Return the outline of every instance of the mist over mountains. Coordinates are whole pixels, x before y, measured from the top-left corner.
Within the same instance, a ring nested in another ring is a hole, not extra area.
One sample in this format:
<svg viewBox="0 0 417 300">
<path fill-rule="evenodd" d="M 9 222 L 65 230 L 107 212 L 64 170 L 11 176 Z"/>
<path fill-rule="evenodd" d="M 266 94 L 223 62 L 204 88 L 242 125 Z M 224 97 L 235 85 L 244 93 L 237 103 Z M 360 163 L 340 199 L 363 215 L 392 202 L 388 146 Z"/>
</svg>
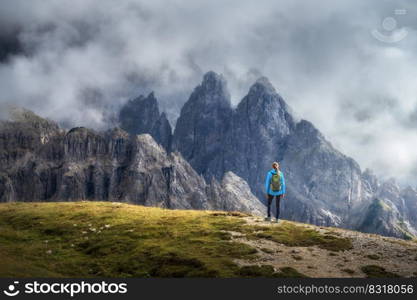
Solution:
<svg viewBox="0 0 417 300">
<path fill-rule="evenodd" d="M 310 121 L 295 119 L 290 108 L 265 76 L 255 81 L 236 108 L 232 106 L 226 80 L 223 76 L 209 71 L 184 104 L 173 133 L 165 114 L 161 113 L 155 93 L 134 98 L 126 103 L 118 113 L 117 122 L 121 128 L 100 132 L 80 127 L 69 130 L 61 129 L 56 123 L 41 118 L 28 111 L 19 109 L 0 125 L 0 175 L 0 201 L 58 201 L 88 199 L 127 202 L 171 208 L 238 210 L 258 214 L 264 213 L 264 179 L 272 161 L 279 161 L 286 176 L 287 184 L 287 196 L 283 203 L 282 218 L 320 225 L 340 227 L 404 238 L 409 238 L 417 234 L 417 191 L 411 187 L 402 188 L 393 180 L 380 180 L 369 170 L 363 171 L 357 162 L 336 149 L 332 145 Z"/>
<path fill-rule="evenodd" d="M 359 162 L 364 168 L 369 167 L 380 177 L 394 177 L 402 183 L 415 185 L 417 177 L 417 158 L 413 150 L 417 144 L 416 117 L 417 105 L 416 68 L 417 56 L 416 21 L 417 5 L 412 1 L 347 0 L 337 1 L 324 0 L 317 3 L 306 0 L 284 1 L 239 1 L 239 10 L 234 1 L 169 1 L 128 0 L 118 3 L 111 0 L 75 0 L 67 5 L 54 0 L 3 0 L 0 16 L 0 106 L 6 103 L 15 103 L 46 117 L 53 118 L 65 127 L 83 126 L 99 130 L 108 129 L 108 122 L 127 100 L 156 91 L 161 110 L 165 111 L 173 127 L 183 105 L 193 89 L 207 70 L 213 69 L 225 75 L 230 90 L 232 106 L 236 106 L 256 79 L 262 75 L 267 76 L 281 94 L 302 117 L 311 121 L 333 145 Z M 398 27 L 407 31 L 407 38 L 397 43 L 388 45 L 377 40 L 369 33 L 376 29 L 387 35 L 380 24 L 387 17 L 395 17 Z M 407 14 L 400 16 L 394 15 L 395 9 L 405 9 Z"/>
</svg>

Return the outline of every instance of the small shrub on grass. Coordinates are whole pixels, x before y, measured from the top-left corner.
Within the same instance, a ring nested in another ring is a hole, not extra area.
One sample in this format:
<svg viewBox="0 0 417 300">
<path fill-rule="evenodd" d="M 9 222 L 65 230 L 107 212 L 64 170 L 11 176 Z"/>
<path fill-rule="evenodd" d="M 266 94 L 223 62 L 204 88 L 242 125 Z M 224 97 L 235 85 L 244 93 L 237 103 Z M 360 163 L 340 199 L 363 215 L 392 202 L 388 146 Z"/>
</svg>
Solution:
<svg viewBox="0 0 417 300">
<path fill-rule="evenodd" d="M 364 272 L 367 276 L 369 278 L 399 278 L 400 276 L 394 273 L 386 271 L 385 268 L 375 265 L 368 265 L 361 267 L 362 272 Z"/>
<path fill-rule="evenodd" d="M 273 267 L 269 265 L 262 265 L 260 266 L 256 265 L 252 265 L 250 266 L 244 266 L 239 269 L 238 274 L 241 277 L 272 277 L 274 273 L 275 272 Z"/>
<path fill-rule="evenodd" d="M 340 236 L 341 234 L 339 232 L 333 231 L 328 231 L 323 234 L 327 235 Z"/>
<path fill-rule="evenodd" d="M 348 274 L 352 275 L 356 272 L 354 270 L 346 268 L 347 269 L 344 269 L 340 270 Z"/>
<path fill-rule="evenodd" d="M 46 235 L 57 236 L 62 236 L 67 233 L 65 229 L 64 228 L 56 227 L 51 227 L 43 229 L 43 233 Z"/>
<path fill-rule="evenodd" d="M 256 239 L 258 238 L 270 240 L 290 246 L 303 246 L 301 247 L 316 246 L 331 251 L 340 251 L 352 249 L 352 244 L 350 239 L 331 235 L 324 235 L 317 231 L 306 227 L 289 223 L 284 223 L 280 226 L 267 226 L 258 228 L 258 232 L 246 234 L 248 238 Z"/>
<path fill-rule="evenodd" d="M 153 260 L 153 267 L 150 271 L 150 275 L 153 277 L 184 277 L 199 274 L 205 273 L 207 269 L 204 263 L 196 258 L 186 257 L 185 255 L 173 252 L 170 252 L 163 255 L 159 255 L 154 257 L 150 257 L 151 260 Z"/>
<path fill-rule="evenodd" d="M 225 216 L 242 217 L 247 217 L 250 215 L 241 212 L 231 211 L 229 212 L 214 212 L 209 214 L 212 216 Z"/>
<path fill-rule="evenodd" d="M 260 250 L 264 252 L 269 254 L 273 254 L 274 252 L 275 251 L 268 248 L 261 248 Z"/>
</svg>

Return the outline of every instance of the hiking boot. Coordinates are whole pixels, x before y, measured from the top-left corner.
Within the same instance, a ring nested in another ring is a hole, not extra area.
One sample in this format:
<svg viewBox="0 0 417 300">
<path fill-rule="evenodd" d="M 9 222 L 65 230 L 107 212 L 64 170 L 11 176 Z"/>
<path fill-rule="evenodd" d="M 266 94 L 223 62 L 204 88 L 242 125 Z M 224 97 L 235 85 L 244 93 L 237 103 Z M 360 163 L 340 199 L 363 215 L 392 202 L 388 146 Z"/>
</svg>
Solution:
<svg viewBox="0 0 417 300">
<path fill-rule="evenodd" d="M 267 217 L 263 220 L 267 221 L 271 221 L 271 217 Z"/>
</svg>

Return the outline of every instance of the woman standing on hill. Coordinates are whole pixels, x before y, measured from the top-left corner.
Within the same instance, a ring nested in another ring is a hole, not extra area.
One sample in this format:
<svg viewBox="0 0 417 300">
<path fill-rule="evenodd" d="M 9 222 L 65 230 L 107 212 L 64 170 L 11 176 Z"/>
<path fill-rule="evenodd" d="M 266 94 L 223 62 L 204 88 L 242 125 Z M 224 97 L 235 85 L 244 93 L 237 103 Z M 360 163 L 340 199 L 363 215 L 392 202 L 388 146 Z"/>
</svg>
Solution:
<svg viewBox="0 0 417 300">
<path fill-rule="evenodd" d="M 273 162 L 272 166 L 272 170 L 270 170 L 267 174 L 265 185 L 267 196 L 268 202 L 267 217 L 264 219 L 267 221 L 271 221 L 271 207 L 272 201 L 275 196 L 276 199 L 276 223 L 279 219 L 280 209 L 280 203 L 281 199 L 285 196 L 286 189 L 284 176 L 282 172 L 280 171 L 278 162 Z"/>
</svg>

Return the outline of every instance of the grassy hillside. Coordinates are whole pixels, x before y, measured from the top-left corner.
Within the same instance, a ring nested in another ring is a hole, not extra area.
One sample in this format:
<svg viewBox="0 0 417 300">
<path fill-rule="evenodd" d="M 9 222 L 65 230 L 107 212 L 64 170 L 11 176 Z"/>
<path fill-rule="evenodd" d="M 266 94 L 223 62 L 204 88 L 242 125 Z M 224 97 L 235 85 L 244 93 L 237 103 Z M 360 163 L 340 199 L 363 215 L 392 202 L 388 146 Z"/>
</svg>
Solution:
<svg viewBox="0 0 417 300">
<path fill-rule="evenodd" d="M 381 265 L 384 260 L 383 254 L 378 254 L 353 270 L 333 265 L 332 260 L 349 256 L 356 251 L 356 240 L 350 236 L 348 231 L 320 228 L 287 221 L 273 225 L 243 214 L 218 212 L 171 210 L 108 202 L 63 202 L 57 203 L 0 203 L 0 277 L 181 277 L 296 277 L 328 275 L 337 277 L 348 276 L 400 276 Z M 415 257 L 409 256 L 417 266 L 417 244 L 412 242 L 396 243 L 394 239 L 380 238 L 406 251 L 414 251 Z M 406 269 L 401 276 L 412 276 L 412 272 Z M 337 273 L 325 273 L 328 268 L 337 269 Z M 329 262 L 323 265 L 321 258 Z"/>
</svg>

